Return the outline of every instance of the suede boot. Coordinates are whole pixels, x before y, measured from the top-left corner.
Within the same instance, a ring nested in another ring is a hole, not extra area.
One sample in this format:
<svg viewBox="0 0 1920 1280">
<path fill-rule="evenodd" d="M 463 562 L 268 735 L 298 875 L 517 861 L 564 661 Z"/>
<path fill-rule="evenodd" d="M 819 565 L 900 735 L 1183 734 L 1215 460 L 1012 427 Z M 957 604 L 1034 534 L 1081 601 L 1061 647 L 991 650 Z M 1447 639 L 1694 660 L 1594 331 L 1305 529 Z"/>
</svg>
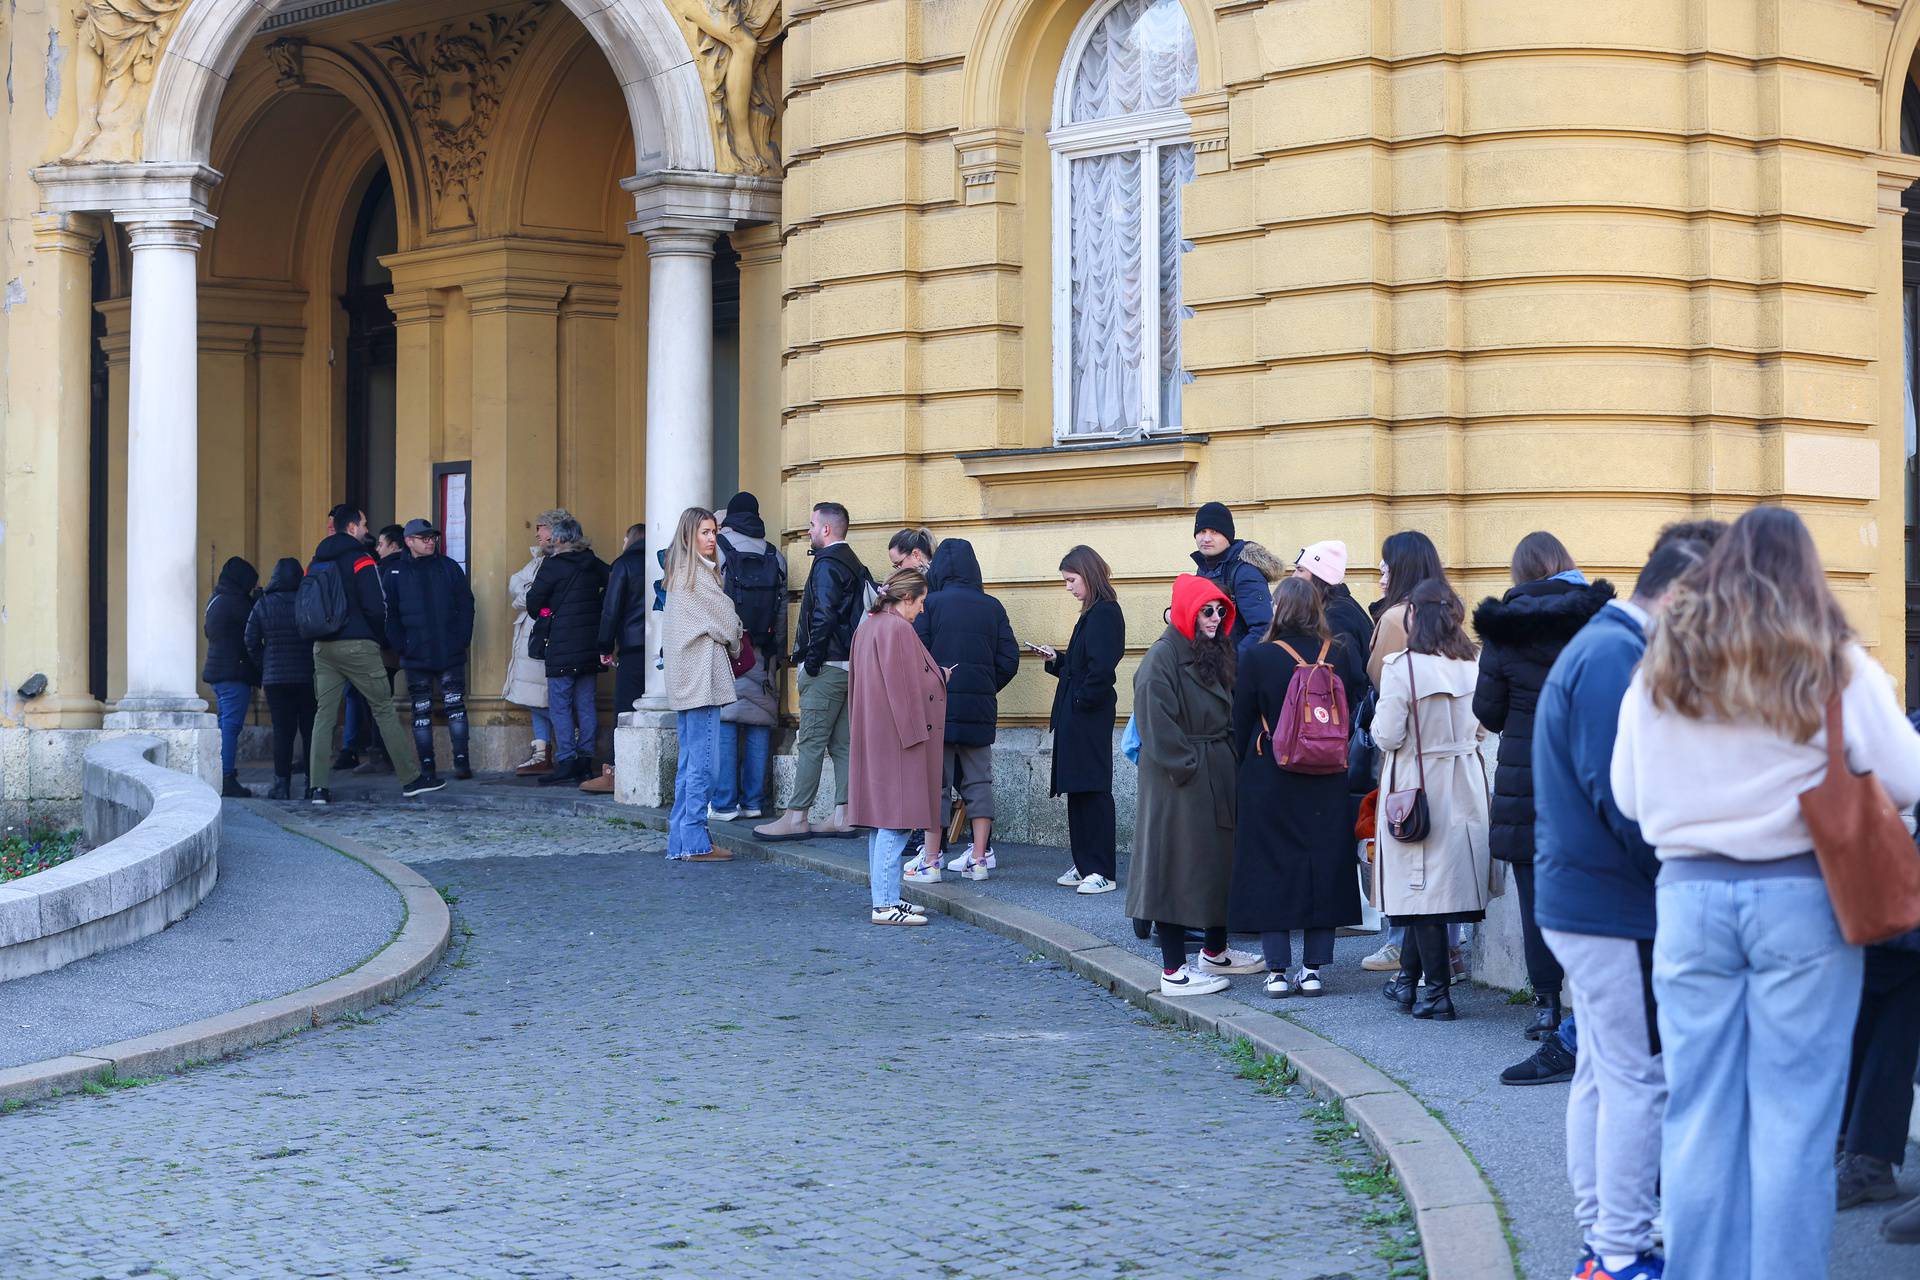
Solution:
<svg viewBox="0 0 1920 1280">
<path fill-rule="evenodd" d="M 784 840 L 804 838 L 813 833 L 806 811 L 789 809 L 773 822 L 753 828 L 756 835 L 768 840 Z"/>
<path fill-rule="evenodd" d="M 252 798 L 253 793 L 240 783 L 236 773 L 229 772 L 224 774 L 221 794 L 223 798 Z"/>
<path fill-rule="evenodd" d="M 1536 1041 L 1551 1037 L 1558 1028 L 1564 1016 L 1561 997 L 1557 994 L 1538 998 L 1540 1010 L 1535 1020 L 1524 1032 L 1526 1038 Z"/>
</svg>

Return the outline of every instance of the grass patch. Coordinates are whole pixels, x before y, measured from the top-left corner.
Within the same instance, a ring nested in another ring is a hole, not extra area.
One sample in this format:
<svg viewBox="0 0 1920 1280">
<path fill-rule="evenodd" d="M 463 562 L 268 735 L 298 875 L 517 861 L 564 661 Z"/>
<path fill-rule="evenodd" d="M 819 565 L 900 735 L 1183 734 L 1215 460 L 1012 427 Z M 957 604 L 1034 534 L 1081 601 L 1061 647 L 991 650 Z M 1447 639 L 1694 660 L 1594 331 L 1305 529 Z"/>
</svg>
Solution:
<svg viewBox="0 0 1920 1280">
<path fill-rule="evenodd" d="M 1535 999 L 1535 994 L 1529 983 L 1507 996 L 1505 1003 L 1511 1006 L 1518 1006 L 1532 1004 Z"/>
<path fill-rule="evenodd" d="M 1226 1054 L 1234 1064 L 1239 1078 L 1254 1082 L 1258 1092 L 1270 1095 L 1285 1095 L 1298 1080 L 1298 1069 L 1281 1055 L 1261 1054 L 1250 1040 L 1243 1037 L 1236 1039 L 1226 1046 Z"/>
<path fill-rule="evenodd" d="M 60 865 L 84 851 L 81 847 L 81 833 L 77 830 L 60 830 L 35 822 L 29 822 L 24 829 L 8 827 L 0 836 L 0 883 L 18 879 Z"/>
<path fill-rule="evenodd" d="M 145 1086 L 158 1082 L 159 1077 L 139 1077 L 135 1076 L 123 1077 L 110 1070 L 104 1074 L 84 1082 L 81 1087 L 81 1092 L 90 1096 L 104 1096 L 113 1092 Z"/>
</svg>

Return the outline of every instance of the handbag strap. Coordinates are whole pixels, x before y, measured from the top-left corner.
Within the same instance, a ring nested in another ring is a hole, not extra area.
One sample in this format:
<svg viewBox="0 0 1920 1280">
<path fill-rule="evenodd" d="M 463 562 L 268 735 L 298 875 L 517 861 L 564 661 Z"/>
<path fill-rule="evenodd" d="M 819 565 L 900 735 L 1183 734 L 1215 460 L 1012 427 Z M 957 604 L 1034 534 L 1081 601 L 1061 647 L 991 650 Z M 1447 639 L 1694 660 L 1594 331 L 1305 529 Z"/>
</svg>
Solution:
<svg viewBox="0 0 1920 1280">
<path fill-rule="evenodd" d="M 1830 776 L 1844 776 L 1849 767 L 1845 756 L 1844 725 L 1842 707 L 1842 691 L 1837 687 L 1828 700 L 1825 713 L 1827 739 L 1828 769 Z"/>
<path fill-rule="evenodd" d="M 1414 674 L 1414 653 L 1410 649 L 1403 652 L 1409 676 L 1410 701 L 1408 714 L 1412 722 L 1420 789 L 1425 790 L 1424 755 L 1419 720 L 1417 685 Z M 1389 770 L 1388 791 L 1393 792 L 1397 778 L 1397 750 Z"/>
</svg>

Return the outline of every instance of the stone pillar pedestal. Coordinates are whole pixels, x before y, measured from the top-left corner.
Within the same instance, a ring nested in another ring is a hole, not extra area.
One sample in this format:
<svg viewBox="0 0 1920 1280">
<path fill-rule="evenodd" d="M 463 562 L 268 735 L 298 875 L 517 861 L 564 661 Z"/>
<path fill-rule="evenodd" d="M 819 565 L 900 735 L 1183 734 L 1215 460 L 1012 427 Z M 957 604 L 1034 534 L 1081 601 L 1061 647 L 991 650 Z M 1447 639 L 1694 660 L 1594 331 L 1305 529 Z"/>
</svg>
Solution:
<svg viewBox="0 0 1920 1280">
<path fill-rule="evenodd" d="M 621 803 L 648 807 L 667 808 L 672 805 L 677 767 L 678 745 L 674 714 L 669 711 L 637 710 L 618 715 L 614 735 L 615 777 L 615 799 Z"/>
</svg>

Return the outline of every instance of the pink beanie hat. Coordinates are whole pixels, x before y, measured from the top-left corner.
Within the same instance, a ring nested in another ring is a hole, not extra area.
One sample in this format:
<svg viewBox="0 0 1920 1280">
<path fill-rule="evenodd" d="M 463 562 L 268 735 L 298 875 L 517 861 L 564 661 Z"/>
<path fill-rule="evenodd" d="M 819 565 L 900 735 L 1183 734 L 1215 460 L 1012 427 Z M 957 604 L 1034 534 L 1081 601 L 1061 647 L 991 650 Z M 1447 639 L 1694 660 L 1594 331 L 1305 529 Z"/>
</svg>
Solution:
<svg viewBox="0 0 1920 1280">
<path fill-rule="evenodd" d="M 1343 541 L 1321 541 L 1305 548 L 1296 560 L 1296 567 L 1304 568 L 1316 578 L 1331 586 L 1341 584 L 1344 579 L 1347 563 L 1347 549 Z"/>
</svg>

